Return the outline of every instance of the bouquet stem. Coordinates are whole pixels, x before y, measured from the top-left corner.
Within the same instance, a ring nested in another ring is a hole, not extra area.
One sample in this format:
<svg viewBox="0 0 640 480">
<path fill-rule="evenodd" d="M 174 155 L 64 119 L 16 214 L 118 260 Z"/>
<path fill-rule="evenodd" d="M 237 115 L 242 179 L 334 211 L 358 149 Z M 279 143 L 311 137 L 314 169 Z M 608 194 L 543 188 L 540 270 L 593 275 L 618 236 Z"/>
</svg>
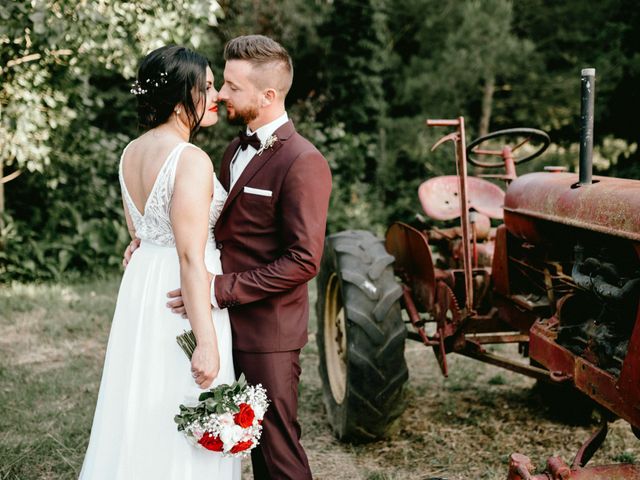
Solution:
<svg viewBox="0 0 640 480">
<path fill-rule="evenodd" d="M 193 354 L 197 344 L 195 336 L 192 330 L 185 331 L 184 333 L 176 337 L 176 340 L 178 344 L 182 349 L 190 360 L 191 360 Z"/>
</svg>

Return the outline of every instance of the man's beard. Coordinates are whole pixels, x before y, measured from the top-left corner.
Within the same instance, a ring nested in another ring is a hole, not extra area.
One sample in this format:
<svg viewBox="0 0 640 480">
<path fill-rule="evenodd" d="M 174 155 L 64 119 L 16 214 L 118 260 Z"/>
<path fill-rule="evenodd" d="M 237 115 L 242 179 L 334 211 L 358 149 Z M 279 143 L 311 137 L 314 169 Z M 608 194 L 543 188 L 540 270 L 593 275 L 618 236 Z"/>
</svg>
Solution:
<svg viewBox="0 0 640 480">
<path fill-rule="evenodd" d="M 228 122 L 232 125 L 248 125 L 252 121 L 256 119 L 259 114 L 259 110 L 257 106 L 249 106 L 242 110 L 241 110 L 234 106 L 233 112 L 233 116 L 229 111 L 227 108 L 227 118 Z"/>
</svg>

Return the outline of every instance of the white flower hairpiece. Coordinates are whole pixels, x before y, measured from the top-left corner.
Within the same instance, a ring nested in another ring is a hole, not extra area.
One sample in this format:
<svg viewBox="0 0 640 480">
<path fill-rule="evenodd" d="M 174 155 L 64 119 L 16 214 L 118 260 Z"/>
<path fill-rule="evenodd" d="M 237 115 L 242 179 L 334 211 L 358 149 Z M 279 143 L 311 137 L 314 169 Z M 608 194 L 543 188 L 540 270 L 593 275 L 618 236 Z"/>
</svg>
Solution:
<svg viewBox="0 0 640 480">
<path fill-rule="evenodd" d="M 140 95 L 144 95 L 148 93 L 150 88 L 156 88 L 162 85 L 166 85 L 168 81 L 167 80 L 167 72 L 160 72 L 160 76 L 156 79 L 148 78 L 141 82 L 139 80 L 135 80 L 130 91 L 133 94 L 137 96 Z"/>
<path fill-rule="evenodd" d="M 264 150 L 271 148 L 278 139 L 276 135 L 272 134 L 261 146 L 259 150 L 255 154 L 259 156 L 264 152 Z"/>
</svg>

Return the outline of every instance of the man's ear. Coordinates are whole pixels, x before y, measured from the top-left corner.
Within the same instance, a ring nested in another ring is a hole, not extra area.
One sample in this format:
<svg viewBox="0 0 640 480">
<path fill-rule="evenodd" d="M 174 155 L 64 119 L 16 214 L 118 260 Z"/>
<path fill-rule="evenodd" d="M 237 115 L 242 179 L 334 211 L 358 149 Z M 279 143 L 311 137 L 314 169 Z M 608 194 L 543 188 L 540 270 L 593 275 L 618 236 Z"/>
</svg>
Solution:
<svg viewBox="0 0 640 480">
<path fill-rule="evenodd" d="M 274 102 L 277 97 L 277 93 L 275 89 L 271 88 L 264 90 L 261 101 L 261 105 L 262 107 L 266 107 L 270 105 Z"/>
</svg>

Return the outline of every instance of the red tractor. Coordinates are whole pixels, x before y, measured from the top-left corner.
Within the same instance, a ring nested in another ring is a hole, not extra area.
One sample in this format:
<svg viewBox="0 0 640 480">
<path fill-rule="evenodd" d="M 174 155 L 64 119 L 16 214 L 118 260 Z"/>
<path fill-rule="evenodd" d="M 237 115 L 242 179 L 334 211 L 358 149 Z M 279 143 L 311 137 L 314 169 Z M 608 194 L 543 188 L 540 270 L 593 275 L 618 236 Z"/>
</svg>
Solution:
<svg viewBox="0 0 640 480">
<path fill-rule="evenodd" d="M 640 478 L 640 466 L 628 465 L 583 468 L 607 435 L 607 420 L 623 418 L 640 437 L 640 180 L 592 177 L 594 69 L 582 70 L 582 126 L 579 174 L 569 173 L 558 167 L 517 177 L 515 166 L 542 154 L 551 140 L 540 130 L 519 128 L 494 132 L 465 145 L 464 119 L 426 121 L 429 126 L 454 128 L 433 147 L 450 140 L 455 143 L 457 175 L 432 178 L 421 185 L 417 193 L 425 214 L 435 221 L 457 221 L 455 226 L 418 229 L 402 222 L 390 225 L 383 242 L 367 231 L 346 231 L 327 236 L 322 266 L 318 278 L 318 343 L 325 404 L 336 437 L 350 442 L 378 439 L 404 410 L 403 389 L 409 377 L 403 351 L 406 339 L 416 340 L 433 349 L 443 374 L 448 375 L 447 354 L 456 353 L 505 368 L 589 397 L 602 408 L 604 421 L 599 431 L 583 445 L 570 468 L 557 458 L 550 458 L 546 473 L 533 477 L 527 456 L 512 454 L 509 479 Z M 518 343 L 520 352 L 530 361 L 517 361 L 489 352 L 485 345 Z M 499 175 L 486 175 L 506 181 L 506 191 L 482 177 L 467 175 L 467 161 L 480 168 L 503 168 Z"/>
</svg>

